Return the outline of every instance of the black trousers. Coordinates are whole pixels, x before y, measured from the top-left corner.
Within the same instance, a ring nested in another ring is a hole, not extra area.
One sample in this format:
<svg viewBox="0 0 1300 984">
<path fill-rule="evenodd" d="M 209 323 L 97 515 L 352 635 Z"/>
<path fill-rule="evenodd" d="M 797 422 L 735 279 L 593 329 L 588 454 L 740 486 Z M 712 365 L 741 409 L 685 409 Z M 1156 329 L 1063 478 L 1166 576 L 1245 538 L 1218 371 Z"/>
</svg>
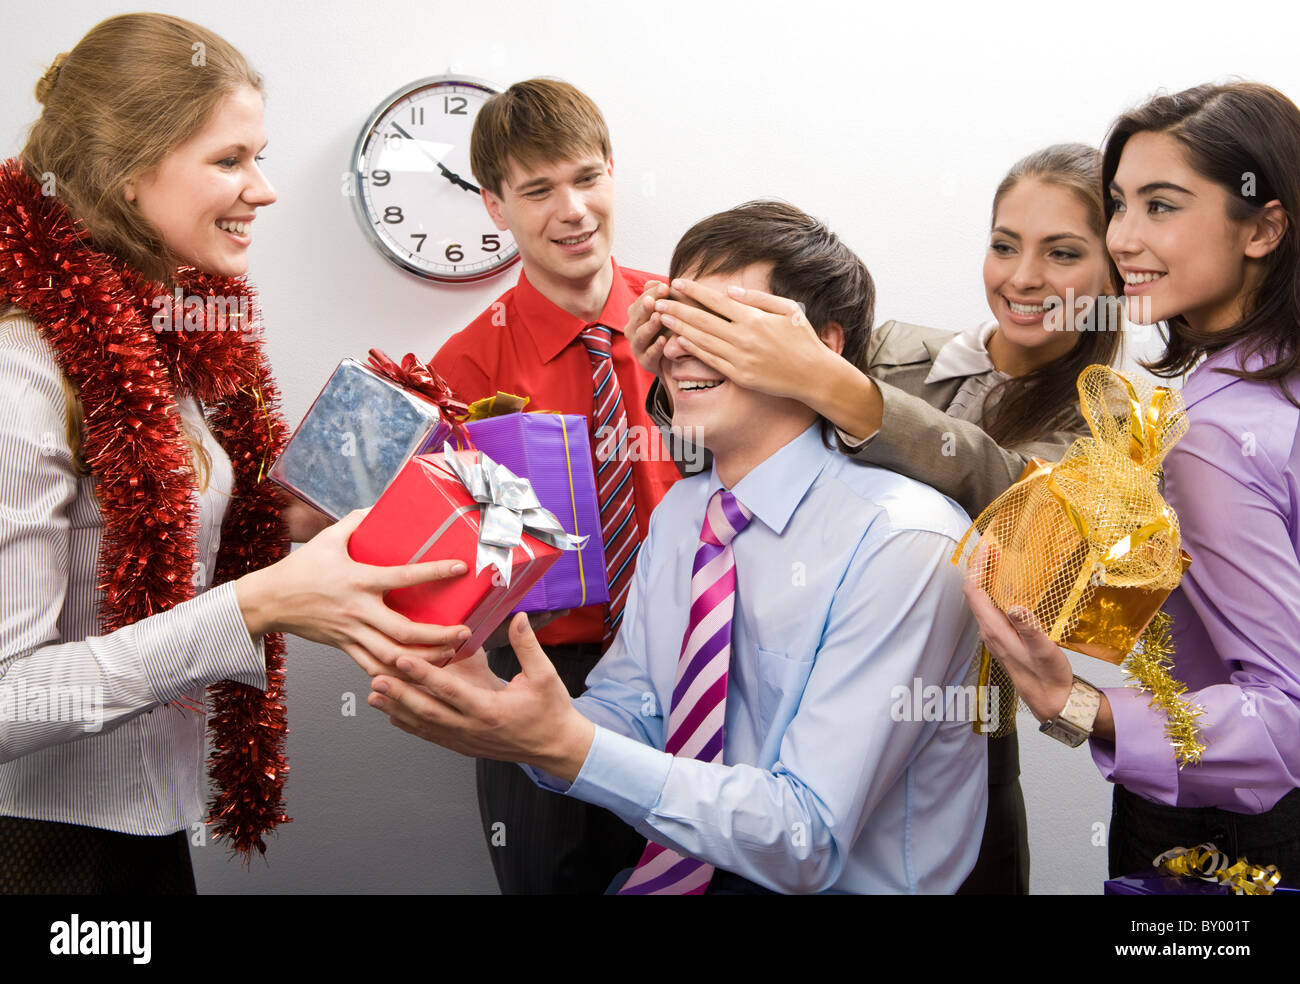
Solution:
<svg viewBox="0 0 1300 984">
<path fill-rule="evenodd" d="M 503 894 L 602 894 L 621 870 L 635 865 L 648 842 L 620 818 L 604 809 L 537 787 L 517 764 L 479 759 L 476 768 L 480 814 L 497 880 Z M 586 676 L 600 659 L 600 644 L 547 646 L 547 651 L 571 696 L 583 693 Z M 490 669 L 507 681 L 520 671 L 513 649 L 506 647 L 488 652 Z"/>
<path fill-rule="evenodd" d="M 10 817 L 0 817 L 0 894 L 159 895 L 195 895 L 196 889 L 186 831 L 160 836 L 133 835 L 86 826 Z"/>
<path fill-rule="evenodd" d="M 1019 778 L 1018 735 L 1013 731 L 1009 735 L 988 739 L 989 771 L 989 801 L 979 854 L 974 868 L 958 891 L 958 895 L 1028 895 L 1030 862 L 1025 805 Z"/>
<path fill-rule="evenodd" d="M 1116 784 L 1114 788 L 1108 854 L 1110 877 L 1118 877 L 1150 870 L 1154 858 L 1174 847 L 1190 848 L 1204 842 L 1212 842 L 1233 862 L 1243 856 L 1252 864 L 1277 866 L 1283 883 L 1294 886 L 1300 885 L 1300 789 L 1292 790 L 1268 812 L 1256 815 L 1236 813 L 1222 809 L 1174 807 L 1152 803 Z"/>
</svg>

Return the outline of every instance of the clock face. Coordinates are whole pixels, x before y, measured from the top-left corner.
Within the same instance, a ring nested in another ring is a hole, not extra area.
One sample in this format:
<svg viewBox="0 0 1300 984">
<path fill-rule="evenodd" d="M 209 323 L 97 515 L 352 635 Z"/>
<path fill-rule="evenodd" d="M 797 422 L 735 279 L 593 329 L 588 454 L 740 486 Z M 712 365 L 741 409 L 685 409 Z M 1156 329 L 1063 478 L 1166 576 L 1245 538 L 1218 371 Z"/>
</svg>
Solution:
<svg viewBox="0 0 1300 984">
<path fill-rule="evenodd" d="M 467 77 L 443 76 L 418 81 L 394 93 L 374 112 L 359 136 L 353 159 L 352 189 L 359 219 L 383 255 L 401 269 L 426 279 L 444 283 L 468 283 L 492 277 L 518 261 L 519 255 L 511 234 L 496 228 L 485 209 L 470 168 L 469 149 L 473 121 L 481 105 L 496 92 L 488 83 Z"/>
</svg>

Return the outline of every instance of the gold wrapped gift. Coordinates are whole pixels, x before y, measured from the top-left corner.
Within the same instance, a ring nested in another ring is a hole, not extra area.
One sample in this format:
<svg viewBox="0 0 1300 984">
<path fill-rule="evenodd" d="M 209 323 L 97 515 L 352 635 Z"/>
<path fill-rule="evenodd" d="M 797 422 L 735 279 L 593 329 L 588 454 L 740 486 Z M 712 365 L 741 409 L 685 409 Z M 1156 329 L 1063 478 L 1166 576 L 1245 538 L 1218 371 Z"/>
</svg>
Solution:
<svg viewBox="0 0 1300 984">
<path fill-rule="evenodd" d="M 1199 711 L 1180 699 L 1184 689 L 1168 676 L 1167 620 L 1152 621 L 1191 560 L 1181 548 L 1177 518 L 1160 495 L 1160 462 L 1188 428 L 1180 394 L 1095 364 L 1081 372 L 1078 382 L 1080 404 L 1093 436 L 1076 440 L 1058 464 L 1033 460 L 1019 480 L 981 513 L 953 555 L 955 564 L 970 550 L 969 570 L 1003 612 L 1018 606 L 1030 610 L 1049 637 L 1062 646 L 1125 667 L 1169 715 L 1170 736 L 1181 762 L 1197 760 L 1201 749 L 1192 720 Z M 980 533 L 978 553 L 971 533 Z"/>
</svg>

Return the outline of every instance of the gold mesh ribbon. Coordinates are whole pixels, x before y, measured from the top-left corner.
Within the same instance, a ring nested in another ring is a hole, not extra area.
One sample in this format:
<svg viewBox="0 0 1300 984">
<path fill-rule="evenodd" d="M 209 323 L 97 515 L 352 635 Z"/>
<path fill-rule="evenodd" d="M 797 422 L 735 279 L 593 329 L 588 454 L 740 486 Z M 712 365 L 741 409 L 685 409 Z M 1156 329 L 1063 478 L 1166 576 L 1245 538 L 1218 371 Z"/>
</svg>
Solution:
<svg viewBox="0 0 1300 984">
<path fill-rule="evenodd" d="M 992 700 L 977 702 L 977 716 L 973 724 L 974 730 L 991 738 L 1005 737 L 1016 732 L 1016 716 L 1020 703 L 1017 691 L 1008 673 L 997 660 L 993 659 L 987 648 L 981 643 L 976 654 L 976 676 L 977 694 L 996 695 L 996 703 Z M 996 706 L 996 714 L 991 710 Z"/>
<path fill-rule="evenodd" d="M 1154 859 L 1153 866 L 1173 875 L 1200 879 L 1225 885 L 1235 895 L 1263 895 L 1272 894 L 1282 877 L 1275 865 L 1260 866 L 1252 865 L 1243 857 L 1230 864 L 1226 855 L 1213 844 L 1206 842 L 1191 848 L 1175 847 Z"/>
<path fill-rule="evenodd" d="M 966 557 L 971 573 L 1004 613 L 1019 605 L 1030 610 L 1052 640 L 1066 648 L 1116 664 L 1124 662 L 1169 593 L 1176 587 L 1190 559 L 1181 549 L 1177 518 L 1160 495 L 1160 466 L 1169 449 L 1186 433 L 1188 425 L 1180 394 L 1095 364 L 1082 371 L 1077 384 L 1081 407 L 1093 436 L 1075 440 L 1058 464 L 1033 460 L 1019 480 L 980 513 L 952 556 L 955 564 Z M 1201 746 L 1193 720 L 1200 711 L 1182 699 L 1183 689 L 1168 676 L 1167 649 L 1155 657 L 1130 660 L 1126 667 L 1179 730 L 1170 738 L 1180 765 L 1200 760 Z M 986 549 L 976 552 L 975 532 Z"/>
</svg>

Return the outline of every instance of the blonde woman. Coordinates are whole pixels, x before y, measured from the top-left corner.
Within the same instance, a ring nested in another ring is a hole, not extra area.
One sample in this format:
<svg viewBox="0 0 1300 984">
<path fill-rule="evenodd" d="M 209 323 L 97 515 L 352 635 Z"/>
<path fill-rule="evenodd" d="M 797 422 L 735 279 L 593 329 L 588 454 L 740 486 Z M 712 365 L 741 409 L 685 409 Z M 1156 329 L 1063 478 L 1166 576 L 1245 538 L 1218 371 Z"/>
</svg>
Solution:
<svg viewBox="0 0 1300 984">
<path fill-rule="evenodd" d="M 159 14 L 134 14 L 103 21 L 46 72 L 35 90 L 44 107 L 21 154 L 0 170 L 0 434 L 0 892 L 193 893 L 186 832 L 200 818 L 205 688 L 216 684 L 211 704 L 220 831 L 238 848 L 255 851 L 283 813 L 282 631 L 342 648 L 370 672 L 405 652 L 439 659 L 461 629 L 415 625 L 384 607 L 381 594 L 396 586 L 459 573 L 450 562 L 382 570 L 350 562 L 345 540 L 361 514 L 352 514 L 289 556 L 288 535 L 305 540 L 324 525 L 307 507 L 284 508 L 262 473 L 285 437 L 274 384 L 261 351 L 256 303 L 243 275 L 255 220 L 277 197 L 259 164 L 264 144 L 262 79 L 232 45 L 198 25 Z"/>
</svg>

